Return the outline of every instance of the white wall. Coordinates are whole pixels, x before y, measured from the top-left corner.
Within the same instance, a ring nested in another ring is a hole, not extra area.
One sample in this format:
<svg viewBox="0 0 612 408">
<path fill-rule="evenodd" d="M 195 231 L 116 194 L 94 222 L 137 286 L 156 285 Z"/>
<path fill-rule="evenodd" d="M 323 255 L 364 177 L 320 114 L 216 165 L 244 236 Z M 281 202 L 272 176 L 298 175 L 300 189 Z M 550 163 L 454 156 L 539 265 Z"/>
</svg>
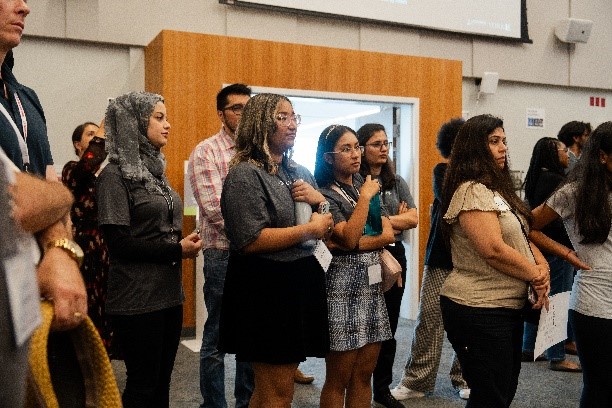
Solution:
<svg viewBox="0 0 612 408">
<path fill-rule="evenodd" d="M 504 119 L 504 125 L 508 141 L 511 169 L 527 171 L 533 147 L 538 139 L 545 137 L 556 137 L 558 132 L 562 125 L 572 120 L 580 120 L 590 122 L 593 128 L 605 121 L 612 120 L 612 92 L 584 88 L 578 89 L 541 85 L 532 85 L 510 82 L 501 82 L 498 86 L 496 93 L 492 95 L 482 95 L 477 102 L 478 88 L 475 84 L 474 79 L 463 79 L 463 109 L 469 117 L 485 113 L 493 114 Z M 526 110 L 529 108 L 543 109 L 545 114 L 544 129 L 526 128 Z M 590 107 L 590 96 L 606 98 L 606 107 Z"/>
<path fill-rule="evenodd" d="M 107 98 L 116 96 L 133 89 L 144 89 L 144 52 L 142 47 L 131 47 L 70 42 L 41 38 L 24 38 L 20 46 L 14 49 L 15 63 L 14 73 L 20 82 L 33 88 L 37 93 L 45 111 L 52 153 L 57 171 L 59 175 L 65 163 L 76 158 L 71 141 L 72 132 L 77 125 L 86 121 L 100 122 L 104 115 L 107 104 Z"/>
</svg>

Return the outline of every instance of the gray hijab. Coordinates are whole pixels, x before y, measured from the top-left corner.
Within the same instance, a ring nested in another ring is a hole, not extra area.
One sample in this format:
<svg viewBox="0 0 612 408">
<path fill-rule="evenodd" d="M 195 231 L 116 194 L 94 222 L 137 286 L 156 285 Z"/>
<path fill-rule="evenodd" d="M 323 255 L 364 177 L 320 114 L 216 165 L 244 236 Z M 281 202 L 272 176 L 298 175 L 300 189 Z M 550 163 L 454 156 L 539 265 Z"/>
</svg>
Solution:
<svg viewBox="0 0 612 408">
<path fill-rule="evenodd" d="M 159 149 L 152 145 L 146 136 L 150 117 L 157 102 L 165 102 L 161 95 L 145 92 L 131 92 L 120 96 L 109 102 L 105 117 L 106 152 L 108 153 L 109 162 L 118 164 L 124 179 L 143 182 L 146 189 L 151 192 L 159 192 L 157 186 L 161 181 L 167 183 L 164 173 L 166 165 L 164 156 Z"/>
</svg>

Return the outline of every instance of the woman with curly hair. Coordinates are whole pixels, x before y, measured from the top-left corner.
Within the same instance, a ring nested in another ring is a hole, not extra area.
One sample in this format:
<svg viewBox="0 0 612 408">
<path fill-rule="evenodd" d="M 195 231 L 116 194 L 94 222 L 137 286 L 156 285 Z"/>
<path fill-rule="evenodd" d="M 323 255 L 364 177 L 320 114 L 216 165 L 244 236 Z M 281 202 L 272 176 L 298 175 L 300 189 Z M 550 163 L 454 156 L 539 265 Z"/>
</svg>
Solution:
<svg viewBox="0 0 612 408">
<path fill-rule="evenodd" d="M 612 122 L 605 122 L 596 128 L 587 142 L 580 160 L 564 185 L 542 204 L 533 210 L 534 228 L 540 229 L 558 219 L 562 220 L 575 250 L 582 260 L 591 266 L 590 270 L 584 268 L 578 271 L 574 281 L 570 301 L 569 319 L 573 329 L 578 351 L 578 355 L 583 371 L 583 385 L 580 407 L 603 407 L 612 406 L 612 378 L 609 374 L 609 369 L 612 365 L 612 354 L 606 352 L 612 339 L 612 144 Z"/>
<path fill-rule="evenodd" d="M 508 168 L 507 143 L 502 120 L 490 115 L 480 115 L 469 119 L 460 129 L 454 143 L 443 189 L 442 206 L 445 221 L 444 230 L 450 242 L 453 268 L 442 286 L 440 298 L 444 327 L 461 364 L 463 375 L 472 391 L 466 407 L 508 407 L 515 396 L 521 365 L 521 342 L 523 334 L 522 310 L 527 300 L 528 285 L 532 285 L 538 295 L 537 307 L 547 304 L 549 285 L 548 264 L 540 252 L 526 237 L 531 217 L 529 210 L 515 193 Z"/>
<path fill-rule="evenodd" d="M 255 387 L 250 402 L 251 408 L 289 407 L 293 398 L 294 375 L 299 364 L 309 356 L 324 357 L 329 349 L 325 284 L 325 273 L 313 254 L 313 246 L 303 244 L 312 239 L 328 238 L 332 230 L 333 222 L 330 214 L 320 214 L 314 211 L 308 223 L 296 225 L 295 201 L 305 202 L 315 207 L 325 201 L 309 171 L 291 160 L 297 128 L 301 118 L 295 114 L 291 102 L 284 96 L 272 94 L 260 94 L 251 98 L 245 106 L 236 133 L 236 152 L 222 190 L 221 207 L 230 249 L 220 317 L 220 349 L 227 353 L 236 354 L 236 361 L 252 363 Z"/>
</svg>

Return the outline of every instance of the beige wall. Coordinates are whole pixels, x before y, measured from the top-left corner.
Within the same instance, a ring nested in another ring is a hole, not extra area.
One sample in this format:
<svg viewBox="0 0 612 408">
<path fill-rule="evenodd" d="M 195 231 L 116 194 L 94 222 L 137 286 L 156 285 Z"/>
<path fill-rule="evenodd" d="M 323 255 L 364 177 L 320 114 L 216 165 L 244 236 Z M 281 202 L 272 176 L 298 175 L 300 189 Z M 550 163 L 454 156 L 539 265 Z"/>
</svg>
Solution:
<svg viewBox="0 0 612 408">
<path fill-rule="evenodd" d="M 31 13 L 27 20 L 23 44 L 15 50 L 17 60 L 15 72 L 19 79 L 39 93 L 47 114 L 52 149 L 59 171 L 66 161 L 73 158 L 72 151 L 66 141 L 75 125 L 86 120 L 97 120 L 103 115 L 107 98 L 129 90 L 144 88 L 143 49 L 162 29 L 166 29 L 348 49 L 458 60 L 462 61 L 463 89 L 463 111 L 471 115 L 487 112 L 502 116 L 505 121 L 516 168 L 526 170 L 531 149 L 540 136 L 554 136 L 563 123 L 575 119 L 583 119 L 596 125 L 611 117 L 612 92 L 612 3 L 607 0 L 541 0 L 528 2 L 529 30 L 533 45 L 407 28 L 343 21 L 328 18 L 255 10 L 222 5 L 215 0 L 30 0 Z M 593 30 L 588 43 L 571 45 L 560 43 L 553 34 L 556 21 L 569 16 L 594 20 Z M 485 71 L 500 72 L 500 84 L 496 94 L 477 100 L 474 79 Z M 525 108 L 540 108 L 546 111 L 546 129 L 526 130 L 525 123 Z M 589 96 L 606 97 L 607 108 L 590 108 Z"/>
<path fill-rule="evenodd" d="M 612 4 L 607 0 L 541 0 L 528 2 L 529 33 L 534 44 L 527 44 L 433 32 L 422 30 L 335 20 L 330 18 L 303 16 L 287 13 L 272 12 L 222 5 L 215 0 L 30 0 L 31 12 L 25 34 L 63 38 L 145 46 L 163 29 L 175 30 L 352 49 L 461 60 L 463 64 L 463 75 L 467 77 L 479 76 L 485 71 L 498 71 L 502 80 L 553 85 L 612 89 L 612 58 L 605 58 L 612 54 Z M 567 45 L 559 42 L 554 36 L 553 29 L 556 22 L 568 16 L 593 20 L 593 30 L 588 44 Z"/>
</svg>

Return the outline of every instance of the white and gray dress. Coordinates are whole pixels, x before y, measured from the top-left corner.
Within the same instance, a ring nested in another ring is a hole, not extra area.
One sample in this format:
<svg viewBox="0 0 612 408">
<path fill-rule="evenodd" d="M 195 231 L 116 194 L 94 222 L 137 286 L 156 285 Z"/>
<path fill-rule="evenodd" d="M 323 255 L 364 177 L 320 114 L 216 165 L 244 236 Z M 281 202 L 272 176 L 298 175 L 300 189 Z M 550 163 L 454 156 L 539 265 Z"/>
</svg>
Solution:
<svg viewBox="0 0 612 408">
<path fill-rule="evenodd" d="M 392 335 L 382 289 L 380 283 L 369 284 L 368 273 L 368 267 L 380 263 L 380 251 L 333 251 L 333 258 L 326 275 L 328 312 L 330 339 L 330 351 L 345 351 L 357 349 L 365 345 L 390 339 Z M 336 223 L 348 220 L 353 213 L 354 207 L 349 200 L 330 188 L 320 188 L 322 193 L 330 203 L 330 210 Z M 357 174 L 354 178 L 353 186 L 342 185 L 343 189 L 355 202 L 358 198 L 358 191 L 363 183 L 361 176 Z"/>
</svg>

